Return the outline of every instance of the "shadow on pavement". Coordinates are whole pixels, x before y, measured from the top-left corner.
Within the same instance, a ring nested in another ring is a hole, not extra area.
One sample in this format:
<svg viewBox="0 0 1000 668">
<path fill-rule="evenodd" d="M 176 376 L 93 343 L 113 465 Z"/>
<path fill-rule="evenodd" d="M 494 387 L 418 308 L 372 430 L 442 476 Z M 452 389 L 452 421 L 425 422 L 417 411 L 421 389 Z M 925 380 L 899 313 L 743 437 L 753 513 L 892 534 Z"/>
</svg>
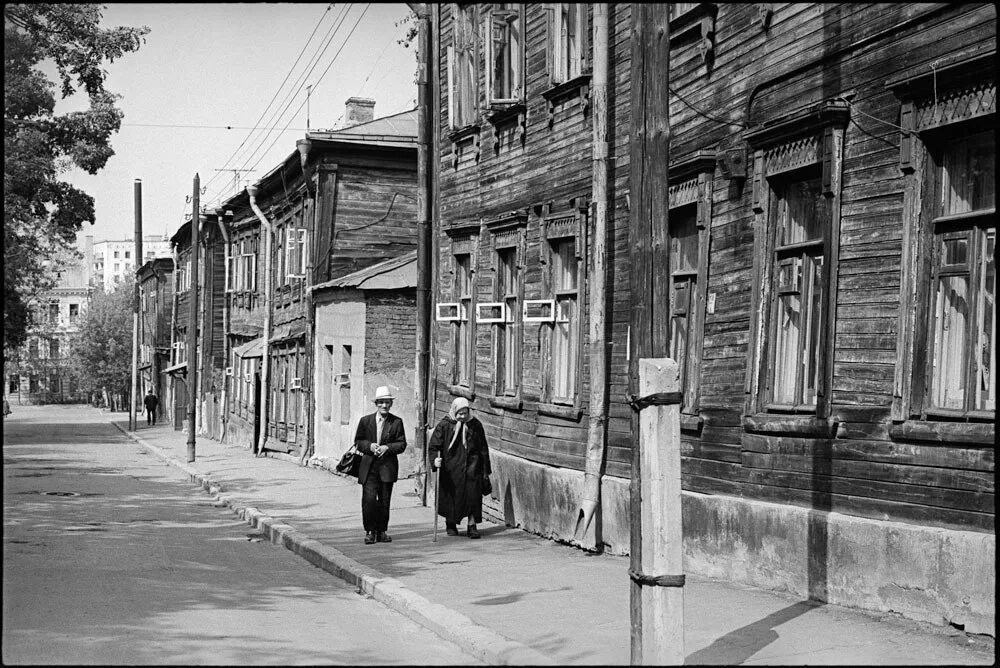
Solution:
<svg viewBox="0 0 1000 668">
<path fill-rule="evenodd" d="M 778 639 L 779 634 L 773 629 L 824 604 L 813 601 L 800 601 L 773 613 L 762 619 L 737 629 L 715 640 L 711 645 L 688 656 L 685 661 L 685 665 L 738 665 L 743 663 L 766 646 Z"/>
</svg>

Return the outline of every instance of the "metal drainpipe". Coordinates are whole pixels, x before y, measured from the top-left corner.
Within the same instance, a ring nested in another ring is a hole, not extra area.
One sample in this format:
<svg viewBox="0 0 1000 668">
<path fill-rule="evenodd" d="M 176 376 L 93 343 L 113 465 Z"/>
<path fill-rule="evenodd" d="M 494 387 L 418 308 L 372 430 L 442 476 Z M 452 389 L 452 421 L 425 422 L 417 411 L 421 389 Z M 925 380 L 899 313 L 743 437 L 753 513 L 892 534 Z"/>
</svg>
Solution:
<svg viewBox="0 0 1000 668">
<path fill-rule="evenodd" d="M 230 266 L 230 238 L 223 219 L 225 212 L 220 208 L 216 210 L 218 227 L 225 243 L 225 256 L 224 303 L 223 313 L 224 319 L 223 324 L 225 358 L 227 362 L 230 361 L 229 338 L 230 298 L 228 291 L 230 280 L 229 270 Z M 224 376 L 222 392 L 223 396 L 221 416 L 222 426 L 222 432 L 220 436 L 220 442 L 225 442 L 228 422 L 228 400 L 229 396 L 228 385 Z"/>
<path fill-rule="evenodd" d="M 266 442 L 268 426 L 268 399 L 269 395 L 268 380 L 269 358 L 269 340 L 271 333 L 271 246 L 272 241 L 271 224 L 257 205 L 256 198 L 259 189 L 255 186 L 248 186 L 247 190 L 250 205 L 265 231 L 265 279 L 264 302 L 265 313 L 264 338 L 262 356 L 261 401 L 260 412 L 261 427 L 255 452 L 259 456 L 263 451 L 263 447 Z"/>
<path fill-rule="evenodd" d="M 582 544 L 599 505 L 602 470 L 605 453 L 607 417 L 606 284 L 606 248 L 608 205 L 608 7 L 608 3 L 594 3 L 593 8 L 593 70 L 591 88 L 593 96 L 593 161 L 592 202 L 594 223 L 590 273 L 590 390 L 588 439 L 586 451 L 583 497 L 577 514 L 574 541 Z M 595 533 L 594 543 L 590 547 L 597 548 L 600 539 Z"/>
</svg>

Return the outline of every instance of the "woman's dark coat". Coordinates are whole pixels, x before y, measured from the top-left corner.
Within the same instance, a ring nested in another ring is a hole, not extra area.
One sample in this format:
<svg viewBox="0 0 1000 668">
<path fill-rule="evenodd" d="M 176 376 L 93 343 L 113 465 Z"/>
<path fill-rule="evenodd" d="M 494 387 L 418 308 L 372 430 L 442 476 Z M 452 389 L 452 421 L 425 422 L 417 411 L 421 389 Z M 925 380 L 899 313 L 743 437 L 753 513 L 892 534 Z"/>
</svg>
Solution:
<svg viewBox="0 0 1000 668">
<path fill-rule="evenodd" d="M 467 430 L 464 446 L 461 433 L 449 448 L 459 424 L 449 416 L 445 416 L 437 425 L 429 442 L 428 449 L 433 472 L 433 460 L 440 455 L 442 459 L 442 470 L 438 495 L 438 512 L 449 524 L 457 524 L 470 515 L 475 522 L 482 522 L 482 480 L 492 472 L 485 432 L 481 422 L 475 418 L 470 418 L 463 427 Z"/>
</svg>

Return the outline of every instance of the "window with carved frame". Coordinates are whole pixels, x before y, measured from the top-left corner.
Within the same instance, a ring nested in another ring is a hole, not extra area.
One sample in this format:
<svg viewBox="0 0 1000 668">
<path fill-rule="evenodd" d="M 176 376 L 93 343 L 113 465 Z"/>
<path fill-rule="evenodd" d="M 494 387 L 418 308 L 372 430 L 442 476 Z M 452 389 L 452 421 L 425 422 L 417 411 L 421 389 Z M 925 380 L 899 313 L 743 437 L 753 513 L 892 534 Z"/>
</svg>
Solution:
<svg viewBox="0 0 1000 668">
<path fill-rule="evenodd" d="M 682 395 L 681 413 L 685 415 L 697 415 L 700 402 L 700 375 L 708 273 L 708 252 L 712 203 L 713 178 L 717 158 L 713 151 L 700 150 L 671 164 L 668 197 L 669 214 L 667 236 L 669 244 L 669 272 L 670 356 L 678 362 Z M 696 429 L 700 422 L 682 417 L 682 428 Z"/>
<path fill-rule="evenodd" d="M 771 414 L 771 420 L 786 416 L 789 428 L 813 435 L 824 435 L 829 432 L 830 392 L 832 387 L 835 292 L 838 270 L 841 182 L 844 131 L 850 111 L 844 101 L 833 101 L 811 106 L 761 127 L 752 128 L 745 136 L 754 150 L 753 201 L 755 235 L 754 282 L 754 307 L 748 374 L 748 429 L 754 430 L 755 414 Z"/>
<path fill-rule="evenodd" d="M 472 3 L 455 3 L 451 5 L 453 18 L 452 29 L 452 44 L 447 49 L 447 63 L 449 106 L 449 128 L 458 129 L 478 123 L 479 107 L 478 82 L 478 13 L 477 6 Z"/>
<path fill-rule="evenodd" d="M 996 312 L 995 238 L 995 85 L 993 53 L 943 67 L 929 76 L 921 72 L 888 83 L 901 100 L 900 168 L 905 174 L 903 248 L 901 264 L 901 305 L 897 339 L 898 354 L 892 415 L 895 424 L 889 433 L 895 437 L 992 443 L 995 414 Z"/>
<path fill-rule="evenodd" d="M 491 229 L 494 260 L 494 282 L 492 300 L 499 305 L 500 321 L 491 323 L 492 333 L 492 347 L 493 397 L 519 398 L 521 389 L 522 331 L 520 307 L 523 291 L 522 271 L 525 237 L 525 228 L 523 224 Z"/>
<path fill-rule="evenodd" d="M 498 3 L 487 17 L 486 64 L 487 105 L 515 104 L 524 100 L 524 3 Z"/>
<path fill-rule="evenodd" d="M 455 231 L 450 238 L 450 256 L 452 269 L 447 288 L 451 294 L 451 301 L 458 304 L 458 317 L 450 323 L 450 345 L 453 361 L 451 379 L 451 385 L 456 391 L 474 392 L 476 357 L 475 314 L 476 297 L 474 288 L 476 275 L 479 235 L 471 232 L 474 226 L 468 225 Z M 478 231 L 478 222 L 474 228 Z"/>
<path fill-rule="evenodd" d="M 584 338 L 583 301 L 586 261 L 586 207 L 554 214 L 548 206 L 542 219 L 541 246 L 543 269 L 543 299 L 553 299 L 554 305 L 552 321 L 543 325 L 543 346 L 548 349 L 548 354 L 543 356 L 541 397 L 543 404 L 579 409 L 581 389 L 581 370 L 583 366 L 582 345 Z M 546 411 L 544 405 L 539 410 Z"/>
</svg>

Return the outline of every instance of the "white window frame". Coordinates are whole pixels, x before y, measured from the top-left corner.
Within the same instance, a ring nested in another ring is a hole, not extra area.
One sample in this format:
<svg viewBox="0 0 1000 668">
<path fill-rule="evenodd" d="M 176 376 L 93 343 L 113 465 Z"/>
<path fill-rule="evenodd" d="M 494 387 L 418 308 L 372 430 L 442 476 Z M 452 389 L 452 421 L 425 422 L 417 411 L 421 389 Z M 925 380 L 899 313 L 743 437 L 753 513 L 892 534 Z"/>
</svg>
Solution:
<svg viewBox="0 0 1000 668">
<path fill-rule="evenodd" d="M 477 325 L 490 324 L 498 323 L 503 324 L 511 322 L 509 318 L 507 306 L 504 302 L 481 302 L 476 304 L 476 321 Z M 500 316 L 490 315 L 494 309 L 499 309 Z"/>
<path fill-rule="evenodd" d="M 437 304 L 436 315 L 436 321 L 441 322 L 460 322 L 463 318 L 459 302 L 445 302 Z"/>
<path fill-rule="evenodd" d="M 285 262 L 286 279 L 305 279 L 308 242 L 307 230 L 303 228 L 286 228 Z"/>
<path fill-rule="evenodd" d="M 547 323 L 551 323 L 555 322 L 555 299 L 533 299 L 529 300 L 524 300 L 522 318 L 524 322 Z M 529 313 L 534 308 L 548 306 L 548 315 L 537 315 Z"/>
</svg>

